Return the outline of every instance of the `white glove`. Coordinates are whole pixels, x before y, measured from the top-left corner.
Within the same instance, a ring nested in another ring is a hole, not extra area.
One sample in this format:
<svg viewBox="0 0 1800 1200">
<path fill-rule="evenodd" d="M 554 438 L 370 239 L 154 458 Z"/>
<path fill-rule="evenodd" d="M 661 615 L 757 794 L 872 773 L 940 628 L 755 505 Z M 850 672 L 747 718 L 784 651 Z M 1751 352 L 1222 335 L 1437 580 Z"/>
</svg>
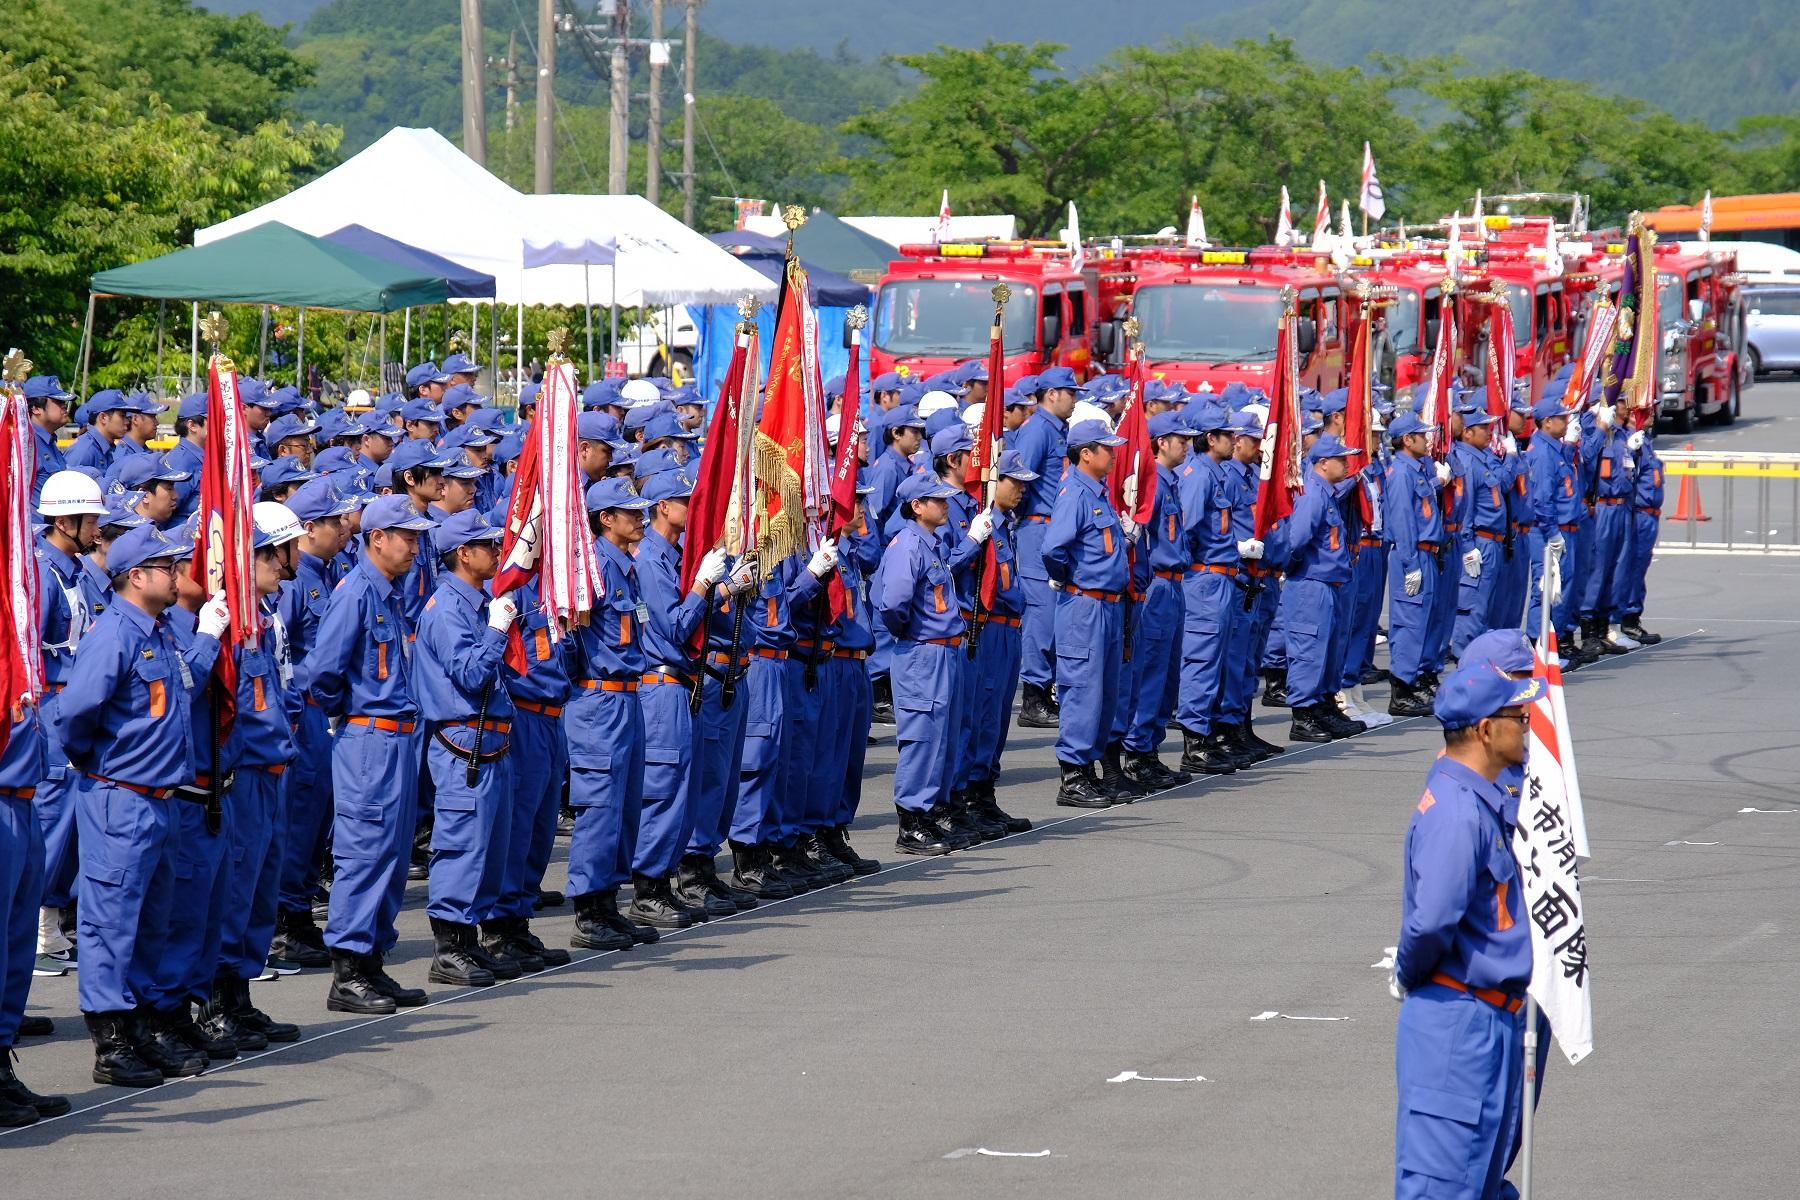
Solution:
<svg viewBox="0 0 1800 1200">
<path fill-rule="evenodd" d="M 1452 470 L 1448 462 L 1438 461 L 1435 465 L 1437 480 L 1440 487 L 1448 485 L 1452 476 Z"/>
<path fill-rule="evenodd" d="M 1547 548 L 1552 548 L 1561 551 L 1565 549 L 1565 541 L 1560 533 L 1546 541 Z"/>
<path fill-rule="evenodd" d="M 726 576 L 728 558 L 722 549 L 715 548 L 707 552 L 701 560 L 695 580 L 695 587 L 702 592 L 710 590 Z"/>
<path fill-rule="evenodd" d="M 1238 542 L 1237 548 L 1241 558 L 1248 560 L 1260 560 L 1264 553 L 1264 545 L 1260 540 L 1253 538 Z"/>
<path fill-rule="evenodd" d="M 821 578 L 830 573 L 838 564 L 838 554 L 833 540 L 827 537 L 819 546 L 810 559 L 807 570 L 816 577 Z"/>
<path fill-rule="evenodd" d="M 1138 525 L 1128 516 L 1121 512 L 1120 521 L 1126 541 L 1135 540 L 1138 532 Z"/>
<path fill-rule="evenodd" d="M 759 571 L 758 560 L 750 556 L 743 556 L 727 578 L 728 589 L 734 596 L 742 596 L 754 590 L 758 585 Z"/>
<path fill-rule="evenodd" d="M 492 600 L 489 604 L 487 623 L 490 628 L 503 633 L 507 632 L 518 618 L 520 610 L 516 602 L 508 595 L 503 595 Z"/>
<path fill-rule="evenodd" d="M 1465 574 L 1472 579 L 1477 579 L 1481 576 L 1482 563 L 1480 551 L 1472 548 L 1463 555 L 1462 562 Z"/>
<path fill-rule="evenodd" d="M 994 521 L 990 510 L 983 510 L 975 515 L 971 522 L 968 532 L 968 537 L 979 544 L 984 543 L 992 534 Z"/>
<path fill-rule="evenodd" d="M 214 593 L 197 614 L 196 625 L 198 633 L 212 637 L 217 640 L 222 638 L 230 624 L 230 614 L 224 591 Z"/>
<path fill-rule="evenodd" d="M 1505 452 L 1509 455 L 1518 453 L 1516 438 L 1512 433 L 1509 432 L 1502 435 L 1500 440 Z"/>
<path fill-rule="evenodd" d="M 1563 439 L 1566 444 L 1577 445 L 1581 442 L 1581 424 L 1578 416 L 1570 416 Z"/>
<path fill-rule="evenodd" d="M 1602 429 L 1610 429 L 1614 427 L 1616 419 L 1614 409 L 1610 406 L 1602 404 L 1593 408 L 1592 412 L 1598 426 Z"/>
<path fill-rule="evenodd" d="M 1395 1001 L 1403 1001 L 1407 994 L 1405 989 L 1398 980 L 1397 966 L 1390 968 L 1388 978 L 1388 992 Z"/>
<path fill-rule="evenodd" d="M 1419 595 L 1422 589 L 1423 577 L 1423 570 L 1414 570 L 1406 573 L 1403 580 L 1403 586 L 1405 594 L 1410 597 Z"/>
<path fill-rule="evenodd" d="M 1628 437 L 1626 443 L 1627 449 L 1635 453 L 1643 447 L 1645 440 L 1642 429 L 1632 432 Z"/>
</svg>

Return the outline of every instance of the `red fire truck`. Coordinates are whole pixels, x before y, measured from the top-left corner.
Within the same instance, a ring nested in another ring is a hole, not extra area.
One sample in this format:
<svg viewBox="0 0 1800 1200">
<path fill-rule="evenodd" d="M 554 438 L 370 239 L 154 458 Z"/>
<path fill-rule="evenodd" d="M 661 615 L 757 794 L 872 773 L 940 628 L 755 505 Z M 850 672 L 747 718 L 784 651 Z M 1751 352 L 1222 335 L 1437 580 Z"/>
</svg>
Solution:
<svg viewBox="0 0 1800 1200">
<path fill-rule="evenodd" d="M 1546 384 L 1573 355 L 1571 312 L 1563 278 L 1564 270 L 1557 227 L 1550 217 L 1487 217 L 1487 239 L 1480 247 L 1477 266 L 1460 280 L 1463 299 L 1459 314 L 1468 355 L 1466 361 L 1478 365 L 1484 361 L 1489 306 L 1474 299 L 1476 293 L 1490 290 L 1496 281 L 1504 287 L 1513 322 L 1516 379 L 1529 380 L 1531 400 L 1539 399 Z"/>
<path fill-rule="evenodd" d="M 1203 383 L 1216 390 L 1233 381 L 1268 391 L 1273 382 L 1276 335 L 1284 286 L 1295 289 L 1300 317 L 1296 332 L 1302 384 L 1326 391 L 1342 385 L 1345 371 L 1342 283 L 1326 257 L 1306 251 L 1267 247 L 1251 249 L 1202 249 L 1179 247 L 1137 247 L 1090 265 L 1089 275 L 1101 300 L 1102 323 L 1096 327 L 1095 347 L 1113 364 L 1122 360 L 1124 339 L 1117 326 L 1128 316 L 1136 316 L 1145 350 L 1145 368 L 1154 376 L 1197 390 Z"/>
<path fill-rule="evenodd" d="M 1006 383 L 1056 364 L 1071 367 L 1081 379 L 1090 374 L 1090 334 L 1097 303 L 1084 275 L 1076 270 L 1066 244 L 1046 241 L 974 241 L 953 243 L 904 245 L 877 285 L 871 325 L 870 368 L 873 375 L 891 371 L 926 377 L 971 358 L 987 358 L 993 315 L 992 288 L 1003 281 L 1011 290 L 1005 321 Z"/>
<path fill-rule="evenodd" d="M 1442 285 L 1447 273 L 1442 253 L 1412 248 L 1385 248 L 1352 261 L 1353 276 L 1393 289 L 1392 301 L 1378 316 L 1380 335 L 1375 342 L 1377 380 L 1399 391 L 1422 381 L 1437 339 L 1442 313 Z"/>
<path fill-rule="evenodd" d="M 1690 432 L 1697 419 L 1730 425 L 1741 412 L 1741 368 L 1744 318 L 1735 254 L 1725 242 L 1717 248 L 1703 253 L 1684 253 L 1679 245 L 1656 245 L 1658 336 L 1658 415 L 1680 433 Z"/>
</svg>

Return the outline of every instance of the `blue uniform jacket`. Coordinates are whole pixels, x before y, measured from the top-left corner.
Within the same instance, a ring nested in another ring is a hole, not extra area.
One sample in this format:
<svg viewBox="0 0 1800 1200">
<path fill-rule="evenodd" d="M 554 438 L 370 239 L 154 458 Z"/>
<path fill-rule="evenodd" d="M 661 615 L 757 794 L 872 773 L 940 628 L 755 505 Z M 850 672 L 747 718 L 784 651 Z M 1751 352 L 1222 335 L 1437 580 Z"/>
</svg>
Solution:
<svg viewBox="0 0 1800 1200">
<path fill-rule="evenodd" d="M 107 610 L 83 638 L 57 708 L 59 732 L 70 762 L 80 770 L 145 787 L 175 787 L 192 780 L 192 690 L 204 673 L 193 672 L 168 625 L 127 600 L 117 600 Z M 212 652 L 216 656 L 218 642 L 204 637 Z"/>
<path fill-rule="evenodd" d="M 1043 543 L 1043 560 L 1047 576 L 1057 583 L 1084 590 L 1123 593 L 1128 584 L 1128 566 L 1123 528 L 1110 502 L 1105 481 L 1095 479 L 1080 470 L 1071 470 L 1054 506 Z"/>
<path fill-rule="evenodd" d="M 85 560 L 78 560 L 66 554 L 40 535 L 37 541 L 40 619 L 46 683 L 59 684 L 65 681 L 73 665 L 79 638 L 104 608 L 104 598 L 94 592 L 91 576 L 84 568 Z"/>
<path fill-rule="evenodd" d="M 648 612 L 642 601 L 635 564 L 631 556 L 603 537 L 597 540 L 597 554 L 601 568 L 604 592 L 596 600 L 588 622 L 574 629 L 573 636 L 564 640 L 571 656 L 567 668 L 575 681 L 598 679 L 639 679 L 647 665 L 642 643 L 642 628 L 647 622 Z"/>
<path fill-rule="evenodd" d="M 651 664 L 668 664 L 683 673 L 692 673 L 687 647 L 688 640 L 705 613 L 706 601 L 700 593 L 681 593 L 680 582 L 682 551 L 653 529 L 646 529 L 637 551 L 636 562 L 638 585 L 649 616 L 644 629 L 643 647 L 646 658 Z"/>
<path fill-rule="evenodd" d="M 915 521 L 907 523 L 893 539 L 883 556 L 873 582 L 873 603 L 886 627 L 896 639 L 929 640 L 960 636 L 966 627 L 954 592 L 954 581 L 939 537 Z"/>
<path fill-rule="evenodd" d="M 1306 487 L 1295 499 L 1294 509 L 1285 521 L 1285 535 L 1288 549 L 1287 578 L 1340 584 L 1347 581 L 1351 575 L 1350 546 L 1336 492 L 1319 474 L 1311 473 L 1306 480 Z"/>
<path fill-rule="evenodd" d="M 44 485 L 50 475 L 67 468 L 65 458 L 53 433 L 34 423 L 32 427 L 36 449 L 36 459 L 32 495 L 32 506 L 34 513 Z"/>
<path fill-rule="evenodd" d="M 1182 567 L 1194 564 L 1237 566 L 1240 560 L 1232 525 L 1236 496 L 1230 466 L 1204 453 L 1195 453 L 1182 468 L 1180 506 L 1184 527 L 1184 553 L 1189 557 Z"/>
<path fill-rule="evenodd" d="M 450 572 L 443 572 L 436 592 L 428 601 L 418 629 L 418 685 L 421 716 L 433 722 L 473 719 L 480 710 L 484 692 L 487 696 L 486 712 L 489 719 L 508 720 L 514 711 L 511 697 L 501 680 L 507 636 L 487 625 L 488 596 Z M 456 744 L 468 749 L 459 735 Z M 473 730 L 458 731 L 472 736 Z"/>
<path fill-rule="evenodd" d="M 551 640 L 548 616 L 541 611 L 538 584 L 534 581 L 517 590 L 513 595 L 521 610 L 518 628 L 524 645 L 527 669 L 523 676 L 506 670 L 501 674 L 513 700 L 554 707 L 564 705 L 570 696 L 571 686 L 564 654 L 565 646 Z"/>
<path fill-rule="evenodd" d="M 303 686 L 330 716 L 360 715 L 410 719 L 418 714 L 418 703 L 411 656 L 410 626 L 402 610 L 397 587 L 364 556 L 336 588 L 307 655 L 301 674 Z"/>
<path fill-rule="evenodd" d="M 67 468 L 91 471 L 98 478 L 103 478 L 113 463 L 116 449 L 94 428 L 89 428 L 76 438 L 64 456 Z"/>
<path fill-rule="evenodd" d="M 1416 459 L 1406 454 L 1396 454 L 1390 464 L 1384 484 L 1383 536 L 1393 547 L 1393 554 L 1404 573 L 1423 569 L 1430 553 L 1419 548 L 1421 541 L 1442 545 L 1445 535 L 1435 463 L 1432 459 Z"/>
<path fill-rule="evenodd" d="M 1067 425 L 1063 420 L 1040 408 L 1033 412 L 1014 434 L 1012 448 L 1019 452 L 1027 469 L 1037 473 L 1040 478 L 1027 484 L 1025 496 L 1018 510 L 1020 519 L 1051 515 L 1064 478 Z"/>
<path fill-rule="evenodd" d="M 165 464 L 173 470 L 187 472 L 188 478 L 173 484 L 178 501 L 172 518 L 175 523 L 183 522 L 197 509 L 201 475 L 204 463 L 204 455 L 201 449 L 187 438 L 181 438 L 165 455 Z"/>
<path fill-rule="evenodd" d="M 1491 451 L 1465 443 L 1457 443 L 1452 452 L 1462 484 L 1461 500 L 1464 514 L 1460 520 L 1460 528 L 1465 541 L 1472 541 L 1477 530 L 1500 536 L 1505 532 L 1507 517 L 1506 493 L 1508 478 L 1502 460 Z"/>
</svg>

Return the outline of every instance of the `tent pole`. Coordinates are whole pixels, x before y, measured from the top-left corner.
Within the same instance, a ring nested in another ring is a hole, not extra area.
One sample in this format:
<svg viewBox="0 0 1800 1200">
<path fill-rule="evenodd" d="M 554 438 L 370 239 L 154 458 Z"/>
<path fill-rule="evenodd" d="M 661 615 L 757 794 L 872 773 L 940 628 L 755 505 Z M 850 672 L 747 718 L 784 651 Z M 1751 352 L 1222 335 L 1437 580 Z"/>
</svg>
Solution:
<svg viewBox="0 0 1800 1200">
<path fill-rule="evenodd" d="M 404 313 L 402 359 L 402 363 L 410 365 L 411 356 L 410 345 L 410 320 L 411 310 L 409 306 Z"/>
<path fill-rule="evenodd" d="M 156 360 L 156 384 L 159 396 L 163 387 L 164 335 L 166 319 L 166 299 L 159 301 Z"/>
<path fill-rule="evenodd" d="M 607 357 L 609 361 L 616 359 L 619 351 L 617 284 L 617 274 L 618 266 L 616 258 L 611 271 L 610 333 Z M 625 372 L 629 376 L 629 368 Z"/>
<path fill-rule="evenodd" d="M 387 315 L 384 311 L 380 316 L 380 350 L 378 364 L 378 382 L 374 393 L 377 397 L 382 394 L 385 388 L 385 370 L 387 347 Z"/>
<path fill-rule="evenodd" d="M 523 294 L 516 308 L 516 346 L 517 378 L 521 387 L 528 377 L 525 367 L 523 332 Z"/>
<path fill-rule="evenodd" d="M 587 378 L 591 383 L 594 378 L 594 336 L 591 291 L 591 266 L 584 263 L 584 303 L 586 322 L 587 360 Z"/>
<path fill-rule="evenodd" d="M 471 304 L 470 308 L 471 316 L 471 326 L 468 350 L 471 357 L 479 358 L 479 312 L 478 305 Z M 479 384 L 479 371 L 477 380 Z"/>
<path fill-rule="evenodd" d="M 192 303 L 190 346 L 190 382 L 188 390 L 192 392 L 198 390 L 198 368 L 199 364 L 198 347 L 198 315 L 199 305 L 197 301 Z"/>
<path fill-rule="evenodd" d="M 87 395 L 87 385 L 89 361 L 92 347 L 92 340 L 96 306 L 96 294 L 90 293 L 82 340 L 78 392 L 83 396 Z"/>
<path fill-rule="evenodd" d="M 491 368 L 494 373 L 494 386 L 497 394 L 500 384 L 500 365 L 498 355 L 498 331 L 499 325 L 497 297 L 489 301 L 492 306 L 490 325 L 490 358 Z"/>
<path fill-rule="evenodd" d="M 302 401 L 306 401 L 305 366 L 305 320 L 306 310 L 303 305 L 299 308 L 298 323 L 298 344 L 296 368 L 296 386 L 300 390 Z"/>
</svg>

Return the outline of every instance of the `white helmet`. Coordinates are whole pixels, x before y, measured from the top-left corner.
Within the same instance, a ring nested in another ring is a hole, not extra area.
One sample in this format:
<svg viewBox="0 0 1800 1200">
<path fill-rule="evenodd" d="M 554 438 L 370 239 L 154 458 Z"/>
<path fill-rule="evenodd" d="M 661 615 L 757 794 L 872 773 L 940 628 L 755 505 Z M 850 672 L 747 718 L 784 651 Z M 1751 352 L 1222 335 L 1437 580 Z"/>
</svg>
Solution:
<svg viewBox="0 0 1800 1200">
<path fill-rule="evenodd" d="M 827 443 L 835 447 L 838 441 L 841 427 L 841 413 L 834 412 L 827 415 L 824 426 L 825 436 Z"/>
<path fill-rule="evenodd" d="M 99 483 L 83 472 L 75 470 L 64 470 L 52 474 L 46 481 L 39 500 L 38 514 L 51 520 L 59 516 L 78 516 L 84 514 L 104 515 L 108 512 Z"/>
<path fill-rule="evenodd" d="M 634 379 L 625 383 L 620 390 L 620 396 L 626 403 L 626 407 L 635 407 L 641 404 L 654 403 L 661 399 L 661 392 L 657 385 L 646 379 Z"/>
<path fill-rule="evenodd" d="M 917 403 L 917 413 L 922 418 L 926 417 L 939 410 L 957 407 L 957 402 L 949 393 L 939 390 L 933 390 L 925 393 Z"/>
<path fill-rule="evenodd" d="M 271 546 L 279 546 L 303 537 L 305 531 L 298 518 L 288 506 L 280 502 L 262 501 L 253 506 L 253 516 L 257 530 L 269 537 Z"/>
<path fill-rule="evenodd" d="M 979 433 L 985 416 L 985 402 L 975 402 L 962 411 L 962 420 L 972 433 Z"/>
<path fill-rule="evenodd" d="M 1089 401 L 1077 400 L 1067 423 L 1071 428 L 1077 423 L 1090 420 L 1100 420 L 1110 433 L 1113 427 L 1112 419 L 1105 409 Z"/>
<path fill-rule="evenodd" d="M 373 408 L 373 399 L 368 389 L 356 388 L 348 394 L 344 406 L 345 410 L 366 410 Z"/>
</svg>

